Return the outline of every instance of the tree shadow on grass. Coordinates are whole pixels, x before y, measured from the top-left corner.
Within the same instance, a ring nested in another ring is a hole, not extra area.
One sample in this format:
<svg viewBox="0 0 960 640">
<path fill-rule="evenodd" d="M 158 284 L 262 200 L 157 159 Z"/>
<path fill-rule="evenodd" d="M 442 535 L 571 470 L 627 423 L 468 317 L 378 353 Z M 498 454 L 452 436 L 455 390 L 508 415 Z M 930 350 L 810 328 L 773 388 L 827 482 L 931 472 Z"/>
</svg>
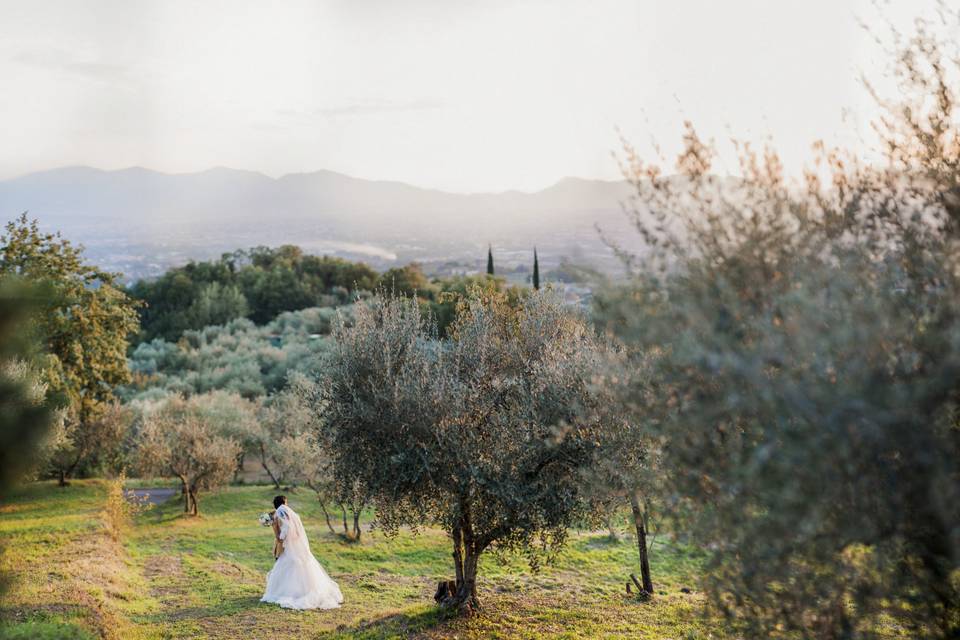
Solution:
<svg viewBox="0 0 960 640">
<path fill-rule="evenodd" d="M 154 506 L 137 517 L 139 521 L 155 525 L 168 523 L 184 516 L 183 501 L 181 494 L 178 489 L 170 498 Z"/>
<path fill-rule="evenodd" d="M 213 605 L 177 608 L 156 613 L 137 617 L 138 623 L 165 624 L 174 621 L 211 619 L 220 617 L 229 616 L 258 609 L 265 606 L 260 601 L 258 596 L 247 596 L 230 599 L 225 599 Z"/>
<path fill-rule="evenodd" d="M 616 538 L 612 537 L 607 533 L 600 533 L 598 534 L 586 535 L 574 541 L 572 547 L 589 551 L 595 549 L 616 549 L 621 547 L 630 540 L 625 537 Z"/>
<path fill-rule="evenodd" d="M 68 603 L 60 603 L 58 604 L 47 604 L 29 605 L 14 607 L 0 607 L 0 624 L 5 624 L 29 621 L 45 621 L 55 619 L 59 617 L 72 618 L 92 617 L 94 613 L 92 608 L 80 604 Z"/>
<path fill-rule="evenodd" d="M 409 612 L 395 613 L 372 619 L 362 620 L 353 624 L 340 624 L 332 629 L 311 631 L 310 637 L 320 639 L 347 638 L 369 640 L 383 638 L 407 637 L 436 627 L 456 618 L 455 614 L 433 606 Z M 226 600 L 214 605 L 181 608 L 136 618 L 137 624 L 155 624 L 166 625 L 184 622 L 223 630 L 239 620 L 238 616 L 246 614 L 243 624 L 257 626 L 257 622 L 249 614 L 261 614 L 266 617 L 275 615 L 279 609 L 273 605 L 261 603 L 256 595 Z M 326 612 L 320 611 L 320 618 L 315 619 L 319 627 Z"/>
<path fill-rule="evenodd" d="M 365 620 L 353 625 L 339 625 L 334 629 L 323 632 L 314 637 L 318 640 L 322 639 L 347 638 L 369 640 L 383 638 L 409 637 L 414 634 L 436 627 L 456 618 L 456 614 L 436 607 L 431 607 L 426 609 L 411 613 L 395 613 L 371 620 Z"/>
<path fill-rule="evenodd" d="M 84 640 L 91 640 L 104 634 L 106 621 L 99 608 L 81 604 L 64 603 L 56 604 L 32 605 L 14 608 L 0 608 L 0 640 L 37 640 L 41 639 Z M 95 633 L 89 629 L 96 629 Z"/>
</svg>

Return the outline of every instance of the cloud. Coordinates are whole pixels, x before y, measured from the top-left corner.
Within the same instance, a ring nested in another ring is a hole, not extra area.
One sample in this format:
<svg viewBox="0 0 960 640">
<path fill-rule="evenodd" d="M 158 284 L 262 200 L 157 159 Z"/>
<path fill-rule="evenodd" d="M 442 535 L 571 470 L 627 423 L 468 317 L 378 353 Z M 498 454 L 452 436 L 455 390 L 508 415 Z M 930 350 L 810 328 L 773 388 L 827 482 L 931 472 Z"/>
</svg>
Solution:
<svg viewBox="0 0 960 640">
<path fill-rule="evenodd" d="M 46 49 L 33 51 L 22 51 L 11 58 L 14 62 L 33 67 L 103 82 L 113 82 L 129 80 L 131 76 L 130 71 L 127 67 L 120 65 L 80 59 L 73 54 L 63 50 Z"/>
<path fill-rule="evenodd" d="M 371 100 L 364 100 L 338 105 L 317 108 L 305 111 L 285 110 L 278 112 L 281 116 L 292 117 L 312 117 L 319 116 L 330 118 L 359 117 L 373 115 L 433 110 L 443 108 L 444 104 L 438 100 L 422 99 L 405 102 L 398 102 L 387 100 L 375 99 Z"/>
</svg>

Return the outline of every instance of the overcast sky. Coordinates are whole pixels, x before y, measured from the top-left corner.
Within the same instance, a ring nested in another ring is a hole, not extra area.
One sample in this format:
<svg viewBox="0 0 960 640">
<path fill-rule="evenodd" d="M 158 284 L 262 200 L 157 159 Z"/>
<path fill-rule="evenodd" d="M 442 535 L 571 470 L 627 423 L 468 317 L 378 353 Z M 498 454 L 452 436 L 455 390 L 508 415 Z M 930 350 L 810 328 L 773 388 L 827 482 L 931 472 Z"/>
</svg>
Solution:
<svg viewBox="0 0 960 640">
<path fill-rule="evenodd" d="M 672 153 L 684 118 L 692 119 L 706 136 L 757 139 L 772 135 L 790 167 L 807 157 L 810 143 L 818 137 L 856 145 L 856 137 L 842 119 L 845 108 L 865 121 L 872 113 L 858 82 L 858 70 L 880 72 L 880 53 L 858 26 L 857 16 L 871 21 L 878 15 L 868 0 L 514 0 L 394 0 L 264 1 L 0 0 L 0 149 L 0 179 L 56 166 L 83 164 L 107 169 L 140 166 L 170 172 L 196 171 L 220 165 L 274 174 L 324 169 L 457 191 L 539 189 L 566 175 L 616 179 L 619 170 L 609 154 L 619 146 L 615 127 L 641 146 L 652 136 Z M 919 0 L 902 0 L 885 11 L 896 22 L 907 25 Z"/>
</svg>

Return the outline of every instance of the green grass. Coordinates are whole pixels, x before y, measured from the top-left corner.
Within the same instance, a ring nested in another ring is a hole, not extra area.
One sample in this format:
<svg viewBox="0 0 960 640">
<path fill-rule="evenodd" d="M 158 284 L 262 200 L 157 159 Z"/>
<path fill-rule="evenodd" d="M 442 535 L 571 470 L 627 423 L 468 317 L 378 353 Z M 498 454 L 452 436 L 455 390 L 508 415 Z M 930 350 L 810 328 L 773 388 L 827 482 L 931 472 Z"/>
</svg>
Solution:
<svg viewBox="0 0 960 640">
<path fill-rule="evenodd" d="M 90 631 L 74 624 L 31 621 L 0 627 L 0 640 L 94 640 L 95 636 Z"/>
<path fill-rule="evenodd" d="M 361 544 L 348 543 L 327 530 L 318 504 L 308 491 L 289 494 L 290 502 L 302 515 L 316 556 L 340 585 L 346 600 L 339 610 L 296 612 L 258 603 L 272 561 L 272 532 L 256 523 L 257 514 L 269 508 L 274 489 L 255 486 L 233 487 L 201 497 L 201 518 L 183 518 L 177 499 L 138 516 L 119 546 L 107 538 L 98 513 L 107 487 L 100 481 L 83 481 L 62 490 L 47 482 L 30 485 L 11 497 L 0 510 L 0 533 L 6 545 L 0 565 L 15 581 L 0 610 L 3 623 L 0 638 L 85 638 L 84 632 L 106 638 L 262 638 L 283 629 L 285 637 L 312 638 L 458 637 L 463 638 L 664 638 L 693 639 L 726 637 L 717 621 L 704 620 L 702 595 L 681 593 L 681 587 L 694 588 L 703 555 L 686 547 L 658 546 L 653 557 L 657 597 L 645 604 L 625 595 L 625 583 L 637 564 L 633 538 L 611 543 L 604 534 L 572 532 L 569 545 L 554 562 L 534 574 L 521 557 L 485 557 L 480 574 L 483 612 L 469 618 L 448 618 L 433 605 L 432 594 L 438 580 L 451 577 L 450 543 L 441 531 L 427 529 L 417 535 L 405 532 L 389 540 L 378 532 L 365 533 Z"/>
</svg>

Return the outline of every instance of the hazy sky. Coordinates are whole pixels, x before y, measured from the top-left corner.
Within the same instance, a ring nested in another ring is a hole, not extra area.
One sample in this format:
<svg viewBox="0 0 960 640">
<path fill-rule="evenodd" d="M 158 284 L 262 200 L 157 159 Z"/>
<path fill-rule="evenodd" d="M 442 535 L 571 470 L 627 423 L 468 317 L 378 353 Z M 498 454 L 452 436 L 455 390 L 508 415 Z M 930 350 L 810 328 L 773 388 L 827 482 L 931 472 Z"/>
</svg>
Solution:
<svg viewBox="0 0 960 640">
<path fill-rule="evenodd" d="M 872 113 L 857 80 L 858 70 L 879 71 L 879 52 L 858 26 L 856 17 L 872 20 L 878 15 L 868 0 L 495 0 L 163 1 L 0 0 L 0 149 L 0 179 L 55 166 L 82 164 L 111 169 L 137 165 L 170 172 L 196 171 L 220 165 L 275 174 L 322 169 L 460 191 L 542 188 L 567 175 L 615 179 L 619 172 L 609 153 L 619 147 L 615 127 L 640 145 L 653 136 L 670 152 L 675 148 L 683 118 L 691 118 L 706 136 L 760 138 L 771 134 L 789 163 L 800 163 L 817 137 L 856 143 L 841 115 L 849 107 L 863 120 Z M 894 21 L 905 24 L 922 1 L 901 0 L 885 10 Z"/>
</svg>

